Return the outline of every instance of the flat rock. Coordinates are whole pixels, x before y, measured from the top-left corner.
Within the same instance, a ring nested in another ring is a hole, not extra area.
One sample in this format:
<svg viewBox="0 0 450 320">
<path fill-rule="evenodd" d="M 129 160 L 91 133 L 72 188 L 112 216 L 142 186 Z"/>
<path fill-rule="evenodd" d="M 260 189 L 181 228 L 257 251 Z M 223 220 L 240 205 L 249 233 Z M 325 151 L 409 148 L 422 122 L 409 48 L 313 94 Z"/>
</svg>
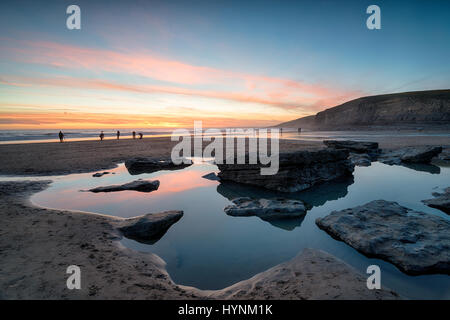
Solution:
<svg viewBox="0 0 450 320">
<path fill-rule="evenodd" d="M 94 177 L 103 177 L 101 176 L 111 173 L 106 171 L 104 172 L 99 172 L 92 175 Z"/>
<path fill-rule="evenodd" d="M 144 192 L 150 192 L 158 189 L 160 184 L 159 180 L 152 180 L 154 181 L 146 180 L 136 180 L 129 183 L 118 185 L 102 186 L 87 190 L 94 193 L 105 192 L 113 192 L 129 190 Z"/>
<path fill-rule="evenodd" d="M 434 215 L 415 211 L 401 206 L 397 203 L 383 200 L 376 200 L 361 206 L 334 212 L 323 218 L 316 219 L 316 224 L 335 238 L 344 242 L 367 256 L 380 258 L 394 264 L 404 272 L 413 275 L 437 273 L 450 274 L 450 221 Z"/>
<path fill-rule="evenodd" d="M 233 205 L 225 206 L 224 210 L 227 215 L 234 216 L 257 216 L 264 220 L 281 219 L 303 217 L 306 213 L 306 208 L 303 202 L 298 200 L 282 199 L 253 199 L 246 197 L 232 199 Z"/>
<path fill-rule="evenodd" d="M 400 299 L 399 295 L 384 287 L 378 290 L 368 290 L 366 283 L 367 276 L 362 274 L 341 260 L 324 251 L 312 249 L 305 249 L 292 260 L 280 264 L 256 275 L 249 279 L 242 281 L 223 289 L 209 292 L 205 297 L 218 299 L 273 300 L 369 300 Z"/>
<path fill-rule="evenodd" d="M 233 164 L 217 164 L 220 171 L 218 175 L 221 181 L 231 181 L 283 192 L 294 192 L 304 190 L 318 184 L 339 179 L 345 177 L 351 176 L 354 169 L 354 166 L 348 158 L 349 152 L 346 150 L 338 150 L 332 148 L 315 151 L 301 151 L 279 154 L 279 169 L 277 173 L 273 175 L 261 175 L 260 168 L 265 167 L 260 164 L 249 164 L 246 158 L 246 164 L 237 164 L 236 158 Z"/>
<path fill-rule="evenodd" d="M 417 146 L 415 147 L 407 147 L 395 150 L 385 151 L 378 157 L 378 160 L 383 163 L 391 165 L 395 164 L 408 163 L 430 163 L 433 157 L 435 157 L 442 152 L 442 146 Z"/>
<path fill-rule="evenodd" d="M 422 200 L 425 204 L 431 207 L 436 208 L 448 214 L 450 214 L 450 187 L 449 187 L 445 189 L 443 193 L 433 193 L 433 197 L 434 195 L 436 197 L 433 199 Z"/>
<path fill-rule="evenodd" d="M 165 211 L 158 213 L 150 213 L 142 216 L 126 219 L 120 222 L 118 227 L 125 237 L 141 242 L 149 244 L 154 243 L 160 239 L 173 224 L 180 220 L 183 215 L 183 211 Z"/>
<path fill-rule="evenodd" d="M 379 153 L 379 146 L 377 142 L 352 141 L 353 140 L 324 140 L 323 143 L 328 147 L 338 149 L 344 149 L 354 153 L 377 154 Z"/>
<path fill-rule="evenodd" d="M 439 162 L 448 163 L 450 162 L 450 147 L 443 147 L 443 149 L 441 153 L 436 156 L 434 160 L 438 160 Z"/>
<path fill-rule="evenodd" d="M 183 163 L 178 165 L 173 162 L 170 157 L 162 158 L 146 158 L 139 157 L 131 159 L 125 161 L 125 165 L 130 174 L 135 175 L 145 173 L 151 173 L 162 170 L 179 170 L 191 165 L 193 163 L 189 161 L 191 160 L 186 160 L 187 163 Z"/>
</svg>

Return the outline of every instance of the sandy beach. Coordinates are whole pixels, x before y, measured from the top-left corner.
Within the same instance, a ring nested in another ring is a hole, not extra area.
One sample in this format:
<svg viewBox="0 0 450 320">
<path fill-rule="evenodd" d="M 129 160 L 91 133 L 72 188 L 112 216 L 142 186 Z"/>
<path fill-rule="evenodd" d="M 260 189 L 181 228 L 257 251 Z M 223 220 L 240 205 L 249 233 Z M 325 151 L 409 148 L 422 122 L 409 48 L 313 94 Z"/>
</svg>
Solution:
<svg viewBox="0 0 450 320">
<path fill-rule="evenodd" d="M 162 138 L 145 138 L 141 140 L 124 139 L 120 140 L 88 141 L 78 141 L 63 143 L 44 143 L 10 144 L 0 145 L 0 174 L 7 175 L 53 175 L 95 171 L 114 167 L 116 163 L 121 162 L 133 157 L 165 157 L 170 156 L 172 148 L 177 142 L 173 142 L 167 137 Z M 371 140 L 379 143 L 381 149 L 393 149 L 408 146 L 416 146 L 433 145 L 450 146 L 450 138 L 443 136 L 395 136 L 381 137 Z M 280 139 L 280 152 L 284 152 L 300 150 L 316 150 L 325 147 L 321 141 L 292 140 Z"/>
<path fill-rule="evenodd" d="M 370 291 L 365 288 L 365 278 L 345 263 L 323 252 L 315 250 L 305 251 L 294 259 L 227 288 L 214 291 L 204 291 L 175 284 L 165 270 L 165 262 L 156 255 L 140 253 L 121 246 L 118 241 L 123 236 L 116 228 L 119 218 L 80 212 L 53 210 L 37 207 L 30 203 L 29 196 L 48 187 L 50 181 L 29 182 L 12 182 L 2 181 L 0 185 L 0 211 L 2 223 L 0 227 L 0 250 L 2 257 L 0 261 L 0 298 L 5 299 L 197 299 L 213 298 L 246 299 L 390 299 L 399 297 L 388 290 Z M 41 143 L 0 146 L 0 173 L 6 175 L 52 175 L 94 171 L 113 167 L 117 163 L 136 156 L 168 156 L 174 143 L 167 138 L 153 138 L 140 141 L 127 140 L 91 141 L 61 143 Z M 378 141 L 381 148 L 395 148 L 414 145 L 450 145 L 450 139 L 445 137 L 396 137 Z M 67 290 L 66 285 L 66 267 L 73 264 L 79 265 L 83 271 L 83 286 L 81 290 Z M 280 151 L 309 150 L 323 148 L 323 143 L 291 140 L 281 140 Z M 306 273 L 300 273 L 309 264 L 317 265 Z M 262 286 L 265 290 L 256 290 Z"/>
</svg>

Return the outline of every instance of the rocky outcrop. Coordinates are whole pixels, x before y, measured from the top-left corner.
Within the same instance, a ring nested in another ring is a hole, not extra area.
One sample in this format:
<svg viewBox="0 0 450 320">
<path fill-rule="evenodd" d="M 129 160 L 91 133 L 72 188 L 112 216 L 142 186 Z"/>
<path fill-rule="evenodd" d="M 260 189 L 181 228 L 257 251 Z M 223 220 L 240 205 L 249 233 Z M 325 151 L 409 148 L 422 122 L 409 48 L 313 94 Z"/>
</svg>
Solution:
<svg viewBox="0 0 450 320">
<path fill-rule="evenodd" d="M 318 113 L 314 116 L 310 116 L 279 124 L 278 127 L 296 127 L 306 128 L 312 130 L 342 130 L 359 128 L 374 127 L 381 130 L 389 128 L 409 128 L 426 127 L 435 128 L 438 126 L 450 128 L 450 90 L 435 90 L 429 91 L 408 92 L 364 97 L 350 101 L 335 107 L 327 109 Z"/>
<path fill-rule="evenodd" d="M 291 193 L 279 192 L 229 181 L 221 181 L 217 188 L 217 192 L 229 200 L 241 197 L 247 197 L 256 199 L 261 198 L 271 199 L 274 198 L 282 198 L 296 200 L 301 200 L 309 210 L 317 206 L 322 206 L 328 201 L 333 201 L 345 197 L 348 193 L 348 187 L 354 183 L 354 179 L 352 175 L 346 178 L 318 185 L 306 190 Z"/>
<path fill-rule="evenodd" d="M 205 297 L 219 299 L 285 300 L 289 299 L 302 300 L 369 300 L 400 299 L 399 295 L 392 291 L 383 287 L 378 290 L 369 290 L 366 285 L 367 277 L 356 270 L 341 260 L 321 250 L 305 249 L 291 260 L 260 273 L 250 278 L 223 289 L 209 292 Z M 196 288 L 193 292 L 200 292 Z"/>
<path fill-rule="evenodd" d="M 298 200 L 282 199 L 253 199 L 245 197 L 241 198 L 232 199 L 233 205 L 229 205 L 224 208 L 225 214 L 232 216 L 257 216 L 264 220 L 271 220 L 295 218 L 301 217 L 306 214 L 306 209 L 304 203 Z"/>
<path fill-rule="evenodd" d="M 146 173 L 151 173 L 162 170 L 179 170 L 191 165 L 192 163 L 190 162 L 186 164 L 184 163 L 178 165 L 173 162 L 170 157 L 166 158 L 146 158 L 138 157 L 125 161 L 125 165 L 130 174 L 134 175 Z"/>
<path fill-rule="evenodd" d="M 274 175 L 261 175 L 260 169 L 264 165 L 258 164 L 243 164 L 218 164 L 219 172 L 218 176 L 223 181 L 232 181 L 265 188 L 271 190 L 286 192 L 294 192 L 307 189 L 315 185 L 345 177 L 350 176 L 354 170 L 354 166 L 348 158 L 348 150 L 325 149 L 317 151 L 300 151 L 289 153 L 279 153 L 279 171 Z M 238 162 L 235 159 L 234 163 Z"/>
<path fill-rule="evenodd" d="M 415 211 L 401 206 L 397 203 L 380 200 L 376 200 L 361 206 L 334 212 L 325 217 L 316 220 L 316 224 L 335 238 L 343 241 L 357 250 L 370 257 L 376 257 L 391 262 L 406 273 L 413 275 L 435 273 L 450 274 L 450 222 L 438 216 Z"/>
<path fill-rule="evenodd" d="M 443 148 L 442 152 L 437 155 L 438 156 L 434 158 L 433 161 L 436 161 L 442 163 L 446 163 L 446 164 L 450 163 L 450 147 L 443 147 Z"/>
<path fill-rule="evenodd" d="M 349 151 L 349 152 L 361 154 L 367 154 L 372 155 L 370 154 L 378 155 L 379 151 L 379 147 L 377 142 L 351 141 L 353 140 L 324 140 L 323 143 L 328 147 L 338 149 L 344 149 Z"/>
<path fill-rule="evenodd" d="M 376 160 L 381 151 L 379 147 L 377 142 L 369 142 L 346 140 L 324 140 L 323 142 L 328 148 L 332 148 L 340 150 L 342 149 L 350 151 L 349 157 L 350 161 L 357 166 L 370 166 L 372 161 Z"/>
<path fill-rule="evenodd" d="M 436 197 L 435 198 L 426 200 L 422 200 L 422 202 L 431 207 L 436 208 L 448 214 L 450 214 L 450 187 L 449 187 L 445 189 L 443 193 L 438 193 L 436 192 L 432 195 Z"/>
<path fill-rule="evenodd" d="M 143 243 L 152 244 L 159 240 L 173 224 L 180 220 L 183 215 L 183 211 L 164 211 L 166 212 L 155 213 L 151 213 L 138 217 L 125 219 L 119 223 L 118 228 L 124 235 L 126 237 Z"/>
<path fill-rule="evenodd" d="M 103 192 L 113 192 L 130 190 L 144 192 L 150 192 L 158 189 L 160 182 L 157 180 L 152 181 L 146 180 L 137 180 L 132 182 L 120 185 L 114 185 L 97 187 L 89 190 L 88 191 L 96 193 Z"/>
<path fill-rule="evenodd" d="M 381 155 L 377 158 L 380 162 L 391 165 L 395 164 L 410 163 L 424 163 L 426 164 L 431 162 L 432 158 L 440 154 L 442 150 L 442 146 L 417 146 L 413 147 L 407 147 L 399 149 L 387 151 L 383 151 Z"/>
</svg>

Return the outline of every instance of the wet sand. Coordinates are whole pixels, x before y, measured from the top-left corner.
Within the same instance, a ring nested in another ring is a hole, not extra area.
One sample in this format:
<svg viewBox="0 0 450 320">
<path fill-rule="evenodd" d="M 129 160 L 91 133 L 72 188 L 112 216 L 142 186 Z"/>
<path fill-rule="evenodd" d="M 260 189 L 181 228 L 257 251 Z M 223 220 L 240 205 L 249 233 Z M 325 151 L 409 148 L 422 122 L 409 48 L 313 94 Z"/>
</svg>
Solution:
<svg viewBox="0 0 450 320">
<path fill-rule="evenodd" d="M 176 143 L 166 137 L 161 138 L 145 138 L 141 140 L 124 139 L 120 140 L 88 141 L 61 142 L 47 143 L 11 144 L 0 145 L 0 174 L 27 175 L 50 175 L 86 172 L 112 168 L 117 163 L 133 157 L 151 157 L 170 156 L 172 148 Z M 438 136 L 393 136 L 391 137 L 379 137 L 371 141 L 378 141 L 381 149 L 393 149 L 406 146 L 435 145 L 450 146 L 450 138 Z M 280 151 L 311 150 L 324 148 L 322 141 L 286 140 L 280 140 Z M 204 142 L 205 146 L 210 142 Z"/>
</svg>

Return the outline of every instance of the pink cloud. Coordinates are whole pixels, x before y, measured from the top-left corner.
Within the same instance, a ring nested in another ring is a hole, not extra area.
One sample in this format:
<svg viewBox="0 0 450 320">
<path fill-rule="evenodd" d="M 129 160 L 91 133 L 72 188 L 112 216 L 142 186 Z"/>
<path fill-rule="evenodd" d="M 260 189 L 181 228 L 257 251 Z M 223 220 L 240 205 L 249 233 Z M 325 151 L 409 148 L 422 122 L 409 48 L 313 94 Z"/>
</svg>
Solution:
<svg viewBox="0 0 450 320">
<path fill-rule="evenodd" d="M 291 109 L 314 110 L 332 106 L 361 95 L 361 92 L 351 91 L 344 91 L 319 85 L 275 77 L 271 77 L 224 70 L 209 67 L 192 65 L 179 61 L 172 60 L 146 53 L 124 52 L 80 47 L 50 42 L 28 41 L 13 41 L 9 39 L 8 43 L 15 44 L 10 47 L 4 48 L 11 58 L 22 62 L 42 64 L 69 69 L 83 69 L 95 72 L 110 72 L 122 74 L 131 74 L 162 82 L 169 83 L 169 85 L 129 85 L 106 80 L 94 80 L 71 78 L 60 78 L 24 79 L 22 86 L 28 83 L 57 86 L 73 86 L 83 88 L 119 90 L 149 93 L 162 93 L 188 95 L 270 105 L 285 109 Z M 205 85 L 209 88 L 213 87 L 218 89 L 205 89 Z"/>
</svg>

